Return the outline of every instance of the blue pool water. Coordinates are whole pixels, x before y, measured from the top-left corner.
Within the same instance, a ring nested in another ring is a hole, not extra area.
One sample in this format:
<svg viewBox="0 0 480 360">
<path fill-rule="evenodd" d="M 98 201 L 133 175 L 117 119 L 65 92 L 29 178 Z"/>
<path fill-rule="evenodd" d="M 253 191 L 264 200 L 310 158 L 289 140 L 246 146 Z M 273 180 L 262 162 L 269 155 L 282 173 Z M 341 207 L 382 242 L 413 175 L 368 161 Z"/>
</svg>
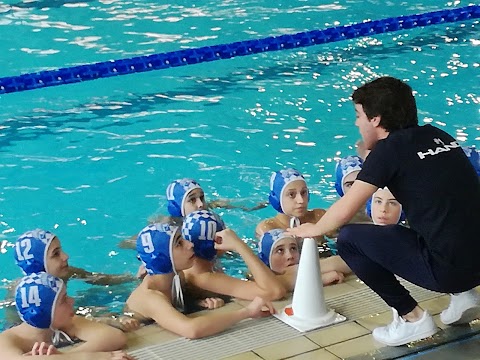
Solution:
<svg viewBox="0 0 480 360">
<path fill-rule="evenodd" d="M 0 222 L 1 300 L 5 297 L 5 287 L 21 274 L 13 262 L 12 243 L 19 234 L 34 227 L 50 229 L 57 234 L 70 257 L 70 264 L 105 273 L 134 273 L 138 265 L 133 251 L 118 248 L 118 242 L 138 232 L 152 215 L 165 213 L 165 188 L 171 179 L 193 176 L 201 183 L 209 199 L 226 198 L 243 205 L 251 206 L 266 199 L 270 172 L 285 166 L 294 166 L 306 175 L 312 191 L 311 206 L 327 208 L 336 198 L 332 178 L 335 157 L 353 152 L 353 145 L 359 136 L 353 124 L 354 117 L 349 98 L 354 87 L 381 75 L 391 75 L 407 80 L 415 90 L 422 123 L 432 123 L 448 131 L 463 144 L 480 144 L 478 48 L 480 44 L 477 20 L 357 39 L 303 49 L 283 51 L 165 70 L 0 96 Z M 0 77 L 81 64 L 310 30 L 374 19 L 466 6 L 468 2 L 423 0 L 414 4 L 378 1 L 342 0 L 318 5 L 318 1 L 198 1 L 192 2 L 174 1 L 167 5 L 144 1 L 74 1 L 41 0 L 26 2 L 0 2 Z M 69 291 L 83 304 L 101 304 L 110 309 L 119 309 L 134 284 L 101 288 L 87 286 L 78 280 L 69 283 Z M 234 209 L 219 211 L 226 222 L 251 244 L 255 226 L 263 218 L 274 215 L 272 208 L 249 213 Z M 234 258 L 223 263 L 231 274 L 241 276 L 244 270 L 242 263 Z M 2 304 L 0 308 L 0 328 L 5 324 Z"/>
</svg>

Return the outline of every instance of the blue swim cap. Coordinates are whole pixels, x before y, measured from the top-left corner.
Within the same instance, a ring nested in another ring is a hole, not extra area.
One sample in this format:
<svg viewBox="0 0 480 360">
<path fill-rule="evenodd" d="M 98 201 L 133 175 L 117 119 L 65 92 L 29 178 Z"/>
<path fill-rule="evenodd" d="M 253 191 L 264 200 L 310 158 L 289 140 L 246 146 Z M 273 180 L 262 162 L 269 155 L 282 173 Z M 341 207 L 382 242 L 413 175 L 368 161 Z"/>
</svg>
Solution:
<svg viewBox="0 0 480 360">
<path fill-rule="evenodd" d="M 146 270 L 149 275 L 162 274 L 166 274 L 176 272 L 173 261 L 172 251 L 174 238 L 179 228 L 177 227 L 173 227 L 166 223 L 157 223 L 146 226 L 140 233 L 137 238 L 136 248 L 141 260 L 145 266 Z"/>
<path fill-rule="evenodd" d="M 167 201 L 167 209 L 171 216 L 178 217 L 185 217 L 184 204 L 185 200 L 188 195 L 192 190 L 197 189 L 201 189 L 200 185 L 193 179 L 186 178 L 182 179 L 178 179 L 169 184 L 166 191 Z"/>
<path fill-rule="evenodd" d="M 373 219 L 374 224 L 378 225 L 374 220 L 372 216 L 372 202 L 375 196 L 376 191 L 372 196 L 367 202 L 365 207 L 365 211 L 368 216 Z M 406 216 L 403 210 L 402 208 L 397 223 L 398 224 L 401 222 L 406 220 Z M 399 203 L 400 207 L 403 208 L 401 203 Z M 388 188 L 387 187 L 383 188 L 388 190 Z"/>
<path fill-rule="evenodd" d="M 269 267 L 270 267 L 272 252 L 274 248 L 276 243 L 282 239 L 287 238 L 293 238 L 287 235 L 285 231 L 281 229 L 273 229 L 264 233 L 261 238 L 258 244 L 258 256 L 262 262 L 263 262 Z"/>
<path fill-rule="evenodd" d="M 64 284 L 62 280 L 44 272 L 33 273 L 22 278 L 16 289 L 15 294 L 16 307 L 21 320 L 34 327 L 42 329 L 47 329 L 52 326 L 54 311 L 58 296 L 63 288 Z"/>
<path fill-rule="evenodd" d="M 470 146 L 466 147 L 462 147 L 463 150 L 467 156 L 476 171 L 477 175 L 480 176 L 480 151 L 478 150 L 473 146 Z"/>
<path fill-rule="evenodd" d="M 289 168 L 272 173 L 270 181 L 270 186 L 269 201 L 273 208 L 279 212 L 283 214 L 282 198 L 283 192 L 286 186 L 290 183 L 297 180 L 301 180 L 306 182 L 302 174 L 296 170 L 292 168 Z"/>
<path fill-rule="evenodd" d="M 345 193 L 343 183 L 344 178 L 351 173 L 355 171 L 360 171 L 363 165 L 363 161 L 359 156 L 354 155 L 352 156 L 348 156 L 341 159 L 337 162 L 335 170 L 335 188 L 338 194 L 342 197 Z"/>
<path fill-rule="evenodd" d="M 46 261 L 47 253 L 50 243 L 56 236 L 50 232 L 40 229 L 36 229 L 31 231 L 26 232 L 19 237 L 18 238 L 15 244 L 15 250 L 14 254 L 16 263 L 23 271 L 25 275 L 45 271 L 49 272 L 46 268 Z"/>
<path fill-rule="evenodd" d="M 215 242 L 215 238 L 216 232 L 224 230 L 226 226 L 219 216 L 211 211 L 205 210 L 199 210 L 191 213 L 185 217 L 182 227 L 182 235 L 185 240 L 191 241 L 194 245 L 194 252 L 197 257 L 210 261 L 214 259 L 216 255 Z"/>
</svg>

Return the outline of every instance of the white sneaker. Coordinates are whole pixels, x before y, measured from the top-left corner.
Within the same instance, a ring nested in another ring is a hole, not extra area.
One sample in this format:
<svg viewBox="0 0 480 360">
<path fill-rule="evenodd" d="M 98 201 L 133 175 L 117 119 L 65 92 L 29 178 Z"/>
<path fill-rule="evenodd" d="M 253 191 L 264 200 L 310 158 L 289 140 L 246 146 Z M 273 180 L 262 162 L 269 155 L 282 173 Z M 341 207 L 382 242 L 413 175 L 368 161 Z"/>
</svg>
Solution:
<svg viewBox="0 0 480 360">
<path fill-rule="evenodd" d="M 440 318 L 443 323 L 447 325 L 463 324 L 468 323 L 476 318 L 480 318 L 480 296 L 474 288 L 468 291 L 451 295 L 450 303 L 447 309 L 440 314 Z"/>
<path fill-rule="evenodd" d="M 372 333 L 374 339 L 381 343 L 391 346 L 398 346 L 406 344 L 410 342 L 423 339 L 433 335 L 439 330 L 435 324 L 431 315 L 425 310 L 421 319 L 415 322 L 408 322 L 398 315 L 398 312 L 392 308 L 393 312 L 393 322 L 387 326 L 374 329 Z"/>
</svg>

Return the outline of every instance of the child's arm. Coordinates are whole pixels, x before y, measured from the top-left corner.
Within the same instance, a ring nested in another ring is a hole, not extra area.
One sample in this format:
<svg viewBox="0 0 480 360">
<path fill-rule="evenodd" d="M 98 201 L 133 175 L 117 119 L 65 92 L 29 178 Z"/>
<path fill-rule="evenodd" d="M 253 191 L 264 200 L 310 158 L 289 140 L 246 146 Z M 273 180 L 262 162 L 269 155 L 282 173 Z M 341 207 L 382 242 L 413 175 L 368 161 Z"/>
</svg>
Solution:
<svg viewBox="0 0 480 360">
<path fill-rule="evenodd" d="M 344 281 L 344 277 L 343 273 L 334 271 L 331 271 L 326 273 L 322 272 L 321 277 L 322 275 L 322 282 L 324 286 L 341 283 Z"/>
<path fill-rule="evenodd" d="M 276 275 L 282 285 L 289 291 L 293 291 L 295 287 L 298 269 L 298 265 L 292 265 L 294 266 L 289 266 L 283 274 Z M 345 276 L 341 271 L 329 270 L 327 265 L 327 272 L 322 268 L 321 270 L 322 282 L 324 286 L 343 282 Z M 320 259 L 320 264 L 324 260 L 330 259 L 332 257 L 324 259 Z"/>
<path fill-rule="evenodd" d="M 122 351 L 102 352 L 89 352 L 67 353 L 63 353 L 51 347 L 44 343 L 35 343 L 30 351 L 26 353 L 22 350 L 22 346 L 13 339 L 5 336 L 0 336 L 0 347 L 2 356 L 2 360 L 24 360 L 26 356 L 35 356 L 36 359 L 41 360 L 93 360 L 91 359 L 100 360 L 133 360 L 135 359 Z"/>
<path fill-rule="evenodd" d="M 189 275 L 188 280 L 191 284 L 199 288 L 219 294 L 223 294 L 242 299 L 251 300 L 257 296 L 266 295 L 265 298 L 269 297 L 270 299 L 274 300 L 282 298 L 286 291 L 277 279 L 273 280 L 273 284 L 278 284 L 280 289 L 277 295 L 270 290 L 265 291 L 253 281 L 247 281 L 229 276 L 223 273 L 211 272 L 205 272 L 203 273 Z"/>
<path fill-rule="evenodd" d="M 270 204 L 267 202 L 261 202 L 256 205 L 252 207 L 248 207 L 241 205 L 234 205 L 230 200 L 226 199 L 218 199 L 208 203 L 208 208 L 211 209 L 217 208 L 230 209 L 240 209 L 248 212 L 258 210 L 266 207 Z"/>
<path fill-rule="evenodd" d="M 269 219 L 262 220 L 257 226 L 255 230 L 255 237 L 259 240 L 260 240 L 264 233 L 270 230 L 278 228 L 282 228 L 282 226 L 277 223 L 276 218 L 267 218 Z"/>
<path fill-rule="evenodd" d="M 224 306 L 225 304 L 224 300 L 222 298 L 216 297 L 208 297 L 197 301 L 197 305 L 205 309 L 209 309 L 210 310 L 219 308 Z"/>
<path fill-rule="evenodd" d="M 333 272 L 331 271 L 339 272 L 345 275 L 351 274 L 353 272 L 341 257 L 337 255 L 334 256 L 331 256 L 327 258 L 325 258 L 319 259 L 320 263 L 320 267 L 322 274 L 324 273 Z"/>
<path fill-rule="evenodd" d="M 263 202 L 261 202 L 254 206 L 250 208 L 245 208 L 244 210 L 249 212 L 265 208 L 269 206 L 271 204 L 267 201 Z"/>
<path fill-rule="evenodd" d="M 122 330 L 124 332 L 132 332 L 136 330 L 140 327 L 140 322 L 136 319 L 130 316 L 122 315 L 116 316 L 97 316 L 85 317 L 90 321 L 94 321 L 111 326 L 112 327 Z"/>
<path fill-rule="evenodd" d="M 356 180 L 352 186 L 351 190 L 332 205 L 316 224 L 306 223 L 299 226 L 299 227 L 287 229 L 287 234 L 305 238 L 306 237 L 313 237 L 325 234 L 330 232 L 349 222 L 355 214 L 368 200 L 378 188 L 378 187 L 360 180 Z"/>
<path fill-rule="evenodd" d="M 255 238 L 259 241 L 265 232 L 264 227 L 264 221 L 263 221 L 259 223 L 255 229 Z"/>
<path fill-rule="evenodd" d="M 165 295 L 158 291 L 146 290 L 148 291 L 140 291 L 137 289 L 128 300 L 128 307 L 146 317 L 154 319 L 161 327 L 182 336 L 192 339 L 200 338 L 218 333 L 245 319 L 265 316 L 274 313 L 273 305 L 260 298 L 256 298 L 250 305 L 245 308 L 228 312 L 214 312 L 192 318 L 186 316 L 175 309 Z M 268 306 L 268 311 L 261 311 L 264 306 Z"/>
<path fill-rule="evenodd" d="M 210 288 L 209 290 L 245 299 L 253 299 L 256 295 L 271 300 L 277 300 L 285 296 L 286 290 L 278 280 L 275 275 L 253 252 L 236 234 L 232 229 L 226 229 L 217 233 L 217 242 L 214 247 L 218 250 L 235 251 L 241 256 L 255 280 L 255 282 L 250 282 L 230 277 L 224 274 L 220 274 L 210 273 L 210 275 L 215 275 L 215 279 L 212 278 L 211 286 L 215 286 L 217 289 Z"/>
<path fill-rule="evenodd" d="M 88 283 L 94 285 L 116 285 L 136 281 L 137 279 L 134 275 L 130 274 L 107 274 L 90 272 L 84 269 L 75 267 L 69 266 L 69 270 L 70 272 L 69 277 L 85 280 Z"/>
<path fill-rule="evenodd" d="M 283 274 L 277 274 L 276 277 L 284 287 L 288 291 L 293 292 L 294 290 L 297 276 L 298 268 L 298 263 L 297 265 L 293 265 L 288 267 Z"/>
<path fill-rule="evenodd" d="M 76 316 L 73 319 L 73 323 L 72 327 L 66 330 L 67 334 L 72 337 L 77 337 L 85 342 L 72 348 L 70 352 L 102 351 L 111 351 L 118 350 L 124 347 L 127 341 L 126 335 L 119 329 L 100 323 L 88 320 L 82 317 Z"/>
<path fill-rule="evenodd" d="M 135 250 L 136 249 L 136 245 L 137 235 L 134 235 L 130 237 L 130 238 L 122 240 L 118 245 L 119 248 L 126 249 L 131 249 Z"/>
</svg>

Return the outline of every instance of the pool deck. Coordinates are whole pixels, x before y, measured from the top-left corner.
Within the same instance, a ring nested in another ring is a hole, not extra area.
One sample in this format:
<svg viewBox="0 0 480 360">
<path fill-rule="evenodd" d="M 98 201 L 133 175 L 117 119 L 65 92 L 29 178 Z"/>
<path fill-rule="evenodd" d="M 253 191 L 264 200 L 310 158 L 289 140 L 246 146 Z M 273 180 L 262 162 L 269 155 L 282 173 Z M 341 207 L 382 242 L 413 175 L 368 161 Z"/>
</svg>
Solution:
<svg viewBox="0 0 480 360">
<path fill-rule="evenodd" d="M 443 359 L 440 354 L 451 352 L 453 348 L 445 350 L 436 347 L 464 339 L 470 339 L 470 347 L 480 348 L 480 337 L 474 335 L 480 333 L 480 320 L 474 321 L 467 325 L 452 327 L 441 324 L 439 317 L 440 312 L 448 306 L 449 296 L 424 290 L 406 282 L 407 287 L 422 307 L 430 312 L 441 331 L 425 340 L 399 347 L 387 347 L 373 340 L 371 333 L 374 328 L 391 322 L 392 314 L 388 306 L 365 285 L 354 276 L 350 276 L 344 283 L 325 287 L 324 292 L 327 305 L 347 317 L 347 321 L 328 327 L 304 333 L 297 332 L 275 318 L 247 320 L 221 334 L 203 339 L 189 340 L 178 336 L 155 325 L 149 325 L 129 334 L 127 351 L 139 359 L 200 359 L 263 360 L 287 359 L 306 360 L 310 359 L 323 360 L 349 359 L 356 360 L 410 358 L 417 353 L 436 348 L 435 354 L 431 353 L 438 360 Z M 461 351 L 469 346 L 455 346 L 455 359 L 480 359 L 480 353 L 472 354 L 471 350 Z M 245 306 L 249 301 L 236 300 L 222 308 L 212 311 L 227 311 Z M 276 309 L 280 310 L 292 301 L 290 299 L 274 302 Z M 201 312 L 189 316 L 198 316 Z"/>
</svg>

